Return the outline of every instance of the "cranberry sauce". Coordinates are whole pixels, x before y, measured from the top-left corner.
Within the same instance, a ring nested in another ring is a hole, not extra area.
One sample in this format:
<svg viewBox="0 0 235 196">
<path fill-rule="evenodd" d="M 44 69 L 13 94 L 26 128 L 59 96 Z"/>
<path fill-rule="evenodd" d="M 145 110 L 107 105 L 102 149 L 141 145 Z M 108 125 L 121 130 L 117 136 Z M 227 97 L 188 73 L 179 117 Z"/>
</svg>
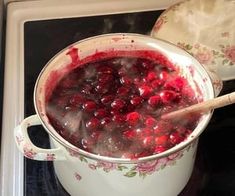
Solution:
<svg viewBox="0 0 235 196">
<path fill-rule="evenodd" d="M 191 88 L 186 79 L 178 75 L 176 70 L 171 66 L 162 64 L 160 60 L 156 61 L 141 57 L 113 57 L 85 64 L 78 67 L 63 77 L 54 90 L 47 103 L 47 114 L 52 125 L 58 133 L 68 141 L 79 148 L 89 152 L 110 157 L 135 158 L 147 156 L 160 153 L 176 145 L 185 139 L 192 131 L 198 122 L 199 116 L 195 115 L 181 120 L 180 124 L 161 120 L 161 114 L 196 103 L 197 101 Z"/>
</svg>

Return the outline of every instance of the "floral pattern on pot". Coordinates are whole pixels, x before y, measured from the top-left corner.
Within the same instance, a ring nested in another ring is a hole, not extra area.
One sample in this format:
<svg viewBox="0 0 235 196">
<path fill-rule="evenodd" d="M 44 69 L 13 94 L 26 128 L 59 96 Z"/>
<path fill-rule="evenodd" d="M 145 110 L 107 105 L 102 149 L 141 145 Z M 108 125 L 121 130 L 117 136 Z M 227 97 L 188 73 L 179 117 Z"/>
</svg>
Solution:
<svg viewBox="0 0 235 196">
<path fill-rule="evenodd" d="M 127 164 L 123 164 L 110 162 L 106 161 L 90 161 L 89 159 L 70 149 L 66 148 L 69 153 L 70 156 L 78 158 L 80 161 L 88 165 L 89 168 L 94 171 L 100 169 L 107 173 L 114 171 L 118 171 L 123 172 L 123 176 L 128 177 L 133 177 L 138 176 L 144 178 L 149 175 L 152 175 L 153 173 L 163 169 L 168 166 L 173 166 L 178 162 L 176 161 L 180 159 L 184 156 L 184 152 L 187 151 L 196 146 L 197 140 L 193 141 L 189 146 L 182 150 L 170 155 L 169 156 L 154 160 L 132 164 L 131 163 L 131 167 L 128 167 Z"/>
<path fill-rule="evenodd" d="M 77 181 L 79 181 L 83 178 L 82 177 L 77 171 L 76 173 L 75 171 L 74 176 Z"/>
<path fill-rule="evenodd" d="M 212 50 L 198 43 L 196 43 L 193 45 L 188 44 L 183 42 L 178 42 L 177 45 L 178 46 L 185 50 L 186 50 L 198 60 L 201 64 L 206 65 L 216 64 L 216 61 L 220 59 L 222 61 L 222 65 L 227 65 L 231 66 L 234 65 L 235 61 L 235 45 L 220 45 L 220 50 Z"/>
</svg>

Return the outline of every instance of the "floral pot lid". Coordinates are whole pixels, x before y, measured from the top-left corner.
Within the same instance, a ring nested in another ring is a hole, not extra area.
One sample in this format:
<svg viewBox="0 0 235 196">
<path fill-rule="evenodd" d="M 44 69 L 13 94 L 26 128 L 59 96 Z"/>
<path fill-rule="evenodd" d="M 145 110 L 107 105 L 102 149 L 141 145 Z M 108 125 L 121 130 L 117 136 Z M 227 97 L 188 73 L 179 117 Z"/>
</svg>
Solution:
<svg viewBox="0 0 235 196">
<path fill-rule="evenodd" d="M 156 22 L 151 32 L 151 36 L 166 40 L 186 50 L 194 56 L 201 63 L 209 68 L 214 70 L 222 80 L 228 80 L 235 79 L 235 11 L 235 0 L 187 0 L 172 6 L 162 13 Z"/>
</svg>

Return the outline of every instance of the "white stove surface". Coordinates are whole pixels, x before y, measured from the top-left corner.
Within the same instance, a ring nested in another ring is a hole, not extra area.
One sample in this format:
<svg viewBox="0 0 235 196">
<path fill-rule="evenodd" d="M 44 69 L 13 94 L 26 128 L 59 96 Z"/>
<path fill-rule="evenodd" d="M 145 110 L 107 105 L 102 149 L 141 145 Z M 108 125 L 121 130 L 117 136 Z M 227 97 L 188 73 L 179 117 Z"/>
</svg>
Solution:
<svg viewBox="0 0 235 196">
<path fill-rule="evenodd" d="M 7 16 L 5 56 L 4 93 L 2 131 L 1 152 L 0 185 L 0 195 L 5 196 L 23 196 L 24 171 L 23 156 L 16 147 L 13 135 L 14 127 L 22 121 L 24 117 L 24 23 L 28 21 L 32 21 L 48 19 L 71 18 L 75 17 L 100 15 L 133 12 L 156 10 L 162 10 L 179 1 L 180 0 L 150 0 L 146 1 L 142 0 L 98 0 L 71 0 L 69 1 L 51 0 L 49 1 L 38 1 L 16 2 L 9 3 L 7 7 Z"/>
</svg>

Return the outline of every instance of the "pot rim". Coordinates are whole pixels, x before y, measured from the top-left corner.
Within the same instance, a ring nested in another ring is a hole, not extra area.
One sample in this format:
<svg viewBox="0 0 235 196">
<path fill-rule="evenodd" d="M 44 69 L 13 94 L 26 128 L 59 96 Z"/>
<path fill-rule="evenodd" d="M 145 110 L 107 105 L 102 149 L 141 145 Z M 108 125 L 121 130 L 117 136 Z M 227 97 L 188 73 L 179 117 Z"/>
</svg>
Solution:
<svg viewBox="0 0 235 196">
<path fill-rule="evenodd" d="M 203 124 L 201 127 L 197 126 L 184 142 L 183 141 L 175 146 L 161 153 L 139 158 L 134 159 L 122 158 L 109 157 L 91 153 L 81 149 L 77 147 L 70 143 L 57 133 L 55 129 L 51 126 L 49 127 L 47 122 L 44 121 L 42 117 L 39 110 L 39 106 L 37 103 L 37 96 L 39 81 L 47 67 L 52 63 L 54 59 L 58 57 L 62 53 L 64 52 L 73 46 L 76 46 L 81 43 L 91 40 L 99 38 L 107 37 L 120 36 L 124 37 L 127 36 L 137 38 L 143 38 L 152 42 L 156 42 L 156 41 L 164 43 L 171 46 L 180 51 L 186 54 L 196 62 L 200 66 L 201 70 L 206 77 L 209 81 L 209 94 L 211 95 L 210 99 L 211 98 L 215 97 L 215 94 L 213 86 L 212 81 L 209 74 L 201 63 L 188 52 L 173 44 L 165 40 L 153 38 L 149 36 L 135 33 L 108 33 L 110 34 L 105 34 L 94 36 L 84 39 L 78 41 L 73 43 L 61 50 L 51 58 L 43 68 L 39 74 L 35 84 L 33 97 L 34 101 L 34 106 L 37 114 L 42 124 L 42 125 L 49 135 L 51 137 L 64 147 L 71 150 L 76 152 L 80 155 L 94 160 L 104 161 L 116 163 L 128 163 L 130 164 L 149 161 L 161 158 L 166 157 L 179 151 L 185 148 L 198 138 L 200 134 L 204 131 L 212 116 L 213 110 L 205 114 L 200 118 L 203 118 L 199 124 Z M 50 130 L 53 129 L 53 131 Z"/>
</svg>

